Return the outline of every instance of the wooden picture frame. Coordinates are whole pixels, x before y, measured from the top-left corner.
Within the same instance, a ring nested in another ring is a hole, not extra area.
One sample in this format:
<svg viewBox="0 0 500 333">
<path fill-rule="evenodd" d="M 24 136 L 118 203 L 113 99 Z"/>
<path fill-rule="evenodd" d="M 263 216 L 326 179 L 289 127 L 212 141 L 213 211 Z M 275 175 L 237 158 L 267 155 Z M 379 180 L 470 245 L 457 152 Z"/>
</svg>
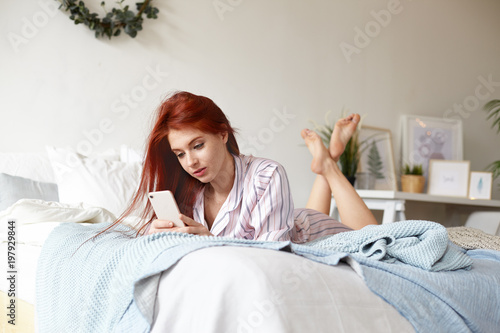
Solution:
<svg viewBox="0 0 500 333">
<path fill-rule="evenodd" d="M 362 125 L 360 128 L 358 140 L 360 144 L 360 160 L 358 168 L 358 172 L 369 173 L 372 180 L 373 186 L 369 189 L 380 190 L 384 190 L 397 191 L 397 182 L 395 168 L 394 156 L 391 131 L 388 129 Z"/>
<path fill-rule="evenodd" d="M 445 119 L 436 117 L 432 117 L 412 115 L 401 115 L 402 127 L 402 143 L 401 166 L 408 164 L 411 166 L 416 165 L 422 165 L 424 176 L 428 177 L 429 161 L 433 159 L 453 160 L 458 161 L 463 160 L 463 127 L 461 119 Z"/>
<path fill-rule="evenodd" d="M 470 199 L 475 200 L 481 199 L 484 200 L 491 200 L 493 181 L 493 172 L 480 172 L 474 171 L 470 173 L 469 193 L 468 195 Z"/>
<path fill-rule="evenodd" d="M 470 161 L 460 161 L 438 160 L 431 159 L 429 163 L 428 194 L 433 195 L 460 197 L 468 197 Z"/>
</svg>

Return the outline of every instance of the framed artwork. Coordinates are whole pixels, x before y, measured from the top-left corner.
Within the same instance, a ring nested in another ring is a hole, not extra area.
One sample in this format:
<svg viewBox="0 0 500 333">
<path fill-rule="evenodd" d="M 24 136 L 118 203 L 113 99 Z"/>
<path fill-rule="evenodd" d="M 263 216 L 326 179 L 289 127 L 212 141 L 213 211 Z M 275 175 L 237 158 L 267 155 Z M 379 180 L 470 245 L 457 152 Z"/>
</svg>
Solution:
<svg viewBox="0 0 500 333">
<path fill-rule="evenodd" d="M 436 160 L 430 159 L 429 164 L 428 194 L 435 195 L 462 197 L 467 197 L 469 184 L 469 179 L 470 161 L 458 161 Z"/>
<path fill-rule="evenodd" d="M 358 168 L 358 172 L 367 174 L 371 180 L 371 184 L 370 189 L 381 190 L 386 190 L 397 191 L 397 184 L 393 151 L 391 131 L 386 129 L 362 125 L 359 133 L 360 151 L 360 160 Z"/>
<path fill-rule="evenodd" d="M 469 193 L 469 199 L 483 199 L 490 200 L 491 196 L 493 180 L 493 174 L 490 172 L 471 172 L 470 176 Z"/>
<path fill-rule="evenodd" d="M 449 119 L 410 115 L 402 115 L 402 161 L 401 165 L 409 164 L 410 166 L 422 164 L 424 176 L 428 176 L 429 161 L 432 159 L 453 160 L 463 160 L 463 128 L 461 119 Z"/>
</svg>

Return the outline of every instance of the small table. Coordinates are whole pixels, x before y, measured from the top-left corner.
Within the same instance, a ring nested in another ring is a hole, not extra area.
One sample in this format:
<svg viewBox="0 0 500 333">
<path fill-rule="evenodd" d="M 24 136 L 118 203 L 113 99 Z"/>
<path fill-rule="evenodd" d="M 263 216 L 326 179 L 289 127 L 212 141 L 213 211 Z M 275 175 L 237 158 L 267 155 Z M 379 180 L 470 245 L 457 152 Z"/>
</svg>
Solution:
<svg viewBox="0 0 500 333">
<path fill-rule="evenodd" d="M 494 208 L 500 208 L 500 200 L 475 200 L 467 198 L 459 197 L 438 196 L 421 193 L 414 193 L 395 191 L 371 190 L 356 190 L 370 210 L 384 210 L 382 224 L 391 223 L 397 221 L 406 220 L 405 213 L 405 205 L 406 201 L 413 201 L 449 204 L 453 205 L 468 206 L 477 210 L 483 207 Z M 339 219 L 338 214 L 338 210 L 334 199 L 332 197 L 330 216 Z"/>
</svg>

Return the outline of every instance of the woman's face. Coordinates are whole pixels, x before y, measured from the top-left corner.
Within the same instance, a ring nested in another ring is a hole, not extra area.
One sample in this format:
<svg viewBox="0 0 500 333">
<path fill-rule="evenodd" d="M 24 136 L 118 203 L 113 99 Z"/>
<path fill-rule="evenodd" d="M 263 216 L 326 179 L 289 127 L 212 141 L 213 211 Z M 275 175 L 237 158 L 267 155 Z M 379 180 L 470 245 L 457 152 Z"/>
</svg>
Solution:
<svg viewBox="0 0 500 333">
<path fill-rule="evenodd" d="M 227 157 L 230 155 L 227 149 L 226 144 L 228 137 L 227 133 L 212 134 L 204 132 L 194 128 L 187 128 L 179 130 L 169 130 L 168 139 L 172 150 L 175 154 L 184 170 L 192 176 L 204 183 L 208 183 L 213 181 L 224 172 L 224 167 L 227 162 Z"/>
</svg>

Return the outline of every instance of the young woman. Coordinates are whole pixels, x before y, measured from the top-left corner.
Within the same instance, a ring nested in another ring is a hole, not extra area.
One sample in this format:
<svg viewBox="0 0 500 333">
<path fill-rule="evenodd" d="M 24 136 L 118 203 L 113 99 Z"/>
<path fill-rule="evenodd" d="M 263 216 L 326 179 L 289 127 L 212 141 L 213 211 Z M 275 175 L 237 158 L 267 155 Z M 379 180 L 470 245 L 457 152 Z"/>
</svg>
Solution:
<svg viewBox="0 0 500 333">
<path fill-rule="evenodd" d="M 361 228 L 377 222 L 362 200 L 340 171 L 336 163 L 357 126 L 359 115 L 352 115 L 337 122 L 328 151 L 315 131 L 304 130 L 301 134 L 313 156 L 311 168 L 317 175 L 306 209 L 295 209 L 286 173 L 283 167 L 275 161 L 240 154 L 233 129 L 225 115 L 211 99 L 186 92 L 178 92 L 163 102 L 159 108 L 155 124 L 148 141 L 143 171 L 139 188 L 131 205 L 121 218 L 130 214 L 146 202 L 141 215 L 147 222 L 139 229 L 139 234 L 148 234 L 167 231 L 271 241 L 291 240 L 300 243 L 307 242 L 322 236 Z M 180 217 L 186 227 L 175 227 L 171 221 L 157 220 L 147 198 L 147 193 L 167 189 L 173 192 L 182 213 Z M 337 203 L 343 224 L 328 216 L 332 192 Z"/>
</svg>

